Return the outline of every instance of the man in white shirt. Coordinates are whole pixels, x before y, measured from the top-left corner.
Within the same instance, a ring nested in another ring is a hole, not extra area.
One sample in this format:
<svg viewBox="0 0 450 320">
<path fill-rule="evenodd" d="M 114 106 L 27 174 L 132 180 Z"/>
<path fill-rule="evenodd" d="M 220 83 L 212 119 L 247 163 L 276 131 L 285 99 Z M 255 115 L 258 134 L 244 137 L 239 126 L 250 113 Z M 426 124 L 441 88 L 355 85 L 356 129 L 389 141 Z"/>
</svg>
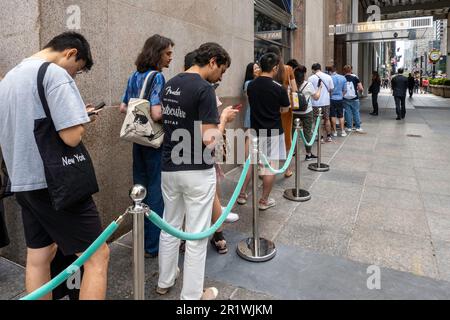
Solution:
<svg viewBox="0 0 450 320">
<path fill-rule="evenodd" d="M 318 89 L 322 83 L 323 84 L 320 99 L 316 101 L 314 100 L 312 101 L 314 113 L 314 117 L 317 118 L 319 114 L 320 107 L 323 111 L 324 127 L 327 134 L 327 142 L 332 142 L 330 116 L 331 94 L 334 89 L 334 84 L 332 79 L 329 75 L 324 73 L 321 71 L 322 67 L 318 62 L 312 66 L 312 70 L 313 74 L 308 81 L 313 84 L 315 90 L 319 90 Z"/>
</svg>

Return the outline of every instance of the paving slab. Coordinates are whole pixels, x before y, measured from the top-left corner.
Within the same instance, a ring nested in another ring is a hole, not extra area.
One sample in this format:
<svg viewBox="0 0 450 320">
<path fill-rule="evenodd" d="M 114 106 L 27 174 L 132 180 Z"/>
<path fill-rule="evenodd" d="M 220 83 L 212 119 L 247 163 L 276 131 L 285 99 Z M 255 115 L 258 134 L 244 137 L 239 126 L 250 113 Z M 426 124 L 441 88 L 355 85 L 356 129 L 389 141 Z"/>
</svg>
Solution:
<svg viewBox="0 0 450 320">
<path fill-rule="evenodd" d="M 0 258 L 0 300 L 11 300 L 15 299 L 22 294 L 25 290 L 25 277 L 24 268 L 1 257 Z"/>
</svg>

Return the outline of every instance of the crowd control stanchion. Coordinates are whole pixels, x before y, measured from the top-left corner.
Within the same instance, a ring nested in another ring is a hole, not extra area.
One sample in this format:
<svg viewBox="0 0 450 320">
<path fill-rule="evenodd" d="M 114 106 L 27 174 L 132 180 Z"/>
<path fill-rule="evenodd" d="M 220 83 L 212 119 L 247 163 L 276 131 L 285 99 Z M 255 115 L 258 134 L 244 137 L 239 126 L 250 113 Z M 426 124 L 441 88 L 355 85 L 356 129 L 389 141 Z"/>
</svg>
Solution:
<svg viewBox="0 0 450 320">
<path fill-rule="evenodd" d="M 289 189 L 284 192 L 284 197 L 289 200 L 297 202 L 305 202 L 311 200 L 311 195 L 308 191 L 300 189 L 301 185 L 301 158 L 300 153 L 302 146 L 302 140 L 299 138 L 297 139 L 296 156 L 295 160 L 296 162 L 296 174 L 295 189 Z M 295 129 L 297 132 L 299 137 L 302 129 L 300 119 L 296 118 L 294 123 L 295 125 Z"/>
<path fill-rule="evenodd" d="M 310 170 L 318 172 L 326 172 L 330 170 L 330 166 L 322 163 L 321 141 L 322 135 L 322 125 L 320 122 L 319 133 L 317 137 L 317 153 L 318 159 L 317 163 L 310 164 L 308 167 Z M 323 111 L 321 107 L 319 110 L 319 115 L 320 119 L 323 119 Z"/>
<path fill-rule="evenodd" d="M 134 300 L 145 300 L 145 267 L 144 232 L 144 222 L 145 216 L 149 209 L 146 205 L 142 203 L 147 194 L 146 188 L 140 185 L 135 185 L 130 192 L 130 198 L 134 201 L 134 206 L 129 209 L 129 213 L 133 215 L 133 258 L 134 256 L 133 262 Z"/>
<path fill-rule="evenodd" d="M 253 238 L 249 238 L 242 241 L 238 244 L 237 251 L 238 255 L 245 260 L 252 262 L 265 262 L 274 258 L 276 254 L 275 244 L 271 241 L 259 237 L 259 210 L 258 187 L 258 180 L 259 173 L 258 169 L 259 161 L 258 139 L 254 138 L 252 141 L 252 153 L 251 151 L 253 175 L 252 177 L 253 189 Z"/>
</svg>

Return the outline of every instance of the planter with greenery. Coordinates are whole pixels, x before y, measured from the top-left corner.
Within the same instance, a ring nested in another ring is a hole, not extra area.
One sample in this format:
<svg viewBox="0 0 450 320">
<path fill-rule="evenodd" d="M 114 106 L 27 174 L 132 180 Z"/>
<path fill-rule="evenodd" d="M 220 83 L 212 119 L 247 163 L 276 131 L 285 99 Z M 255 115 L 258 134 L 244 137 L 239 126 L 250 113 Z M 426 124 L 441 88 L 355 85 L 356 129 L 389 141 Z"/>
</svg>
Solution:
<svg viewBox="0 0 450 320">
<path fill-rule="evenodd" d="M 430 79 L 430 85 L 431 91 L 433 94 L 447 98 L 450 98 L 450 79 L 446 79 L 444 78 L 442 79 Z"/>
</svg>

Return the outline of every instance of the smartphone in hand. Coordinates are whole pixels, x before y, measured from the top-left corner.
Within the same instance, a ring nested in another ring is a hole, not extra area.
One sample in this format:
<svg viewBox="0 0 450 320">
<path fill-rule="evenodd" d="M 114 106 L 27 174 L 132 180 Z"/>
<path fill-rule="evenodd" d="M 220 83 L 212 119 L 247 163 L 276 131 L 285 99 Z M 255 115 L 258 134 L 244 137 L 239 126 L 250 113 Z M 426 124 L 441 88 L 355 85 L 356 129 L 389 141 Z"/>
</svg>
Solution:
<svg viewBox="0 0 450 320">
<path fill-rule="evenodd" d="M 106 103 L 103 102 L 99 103 L 99 104 L 95 106 L 94 111 L 97 111 L 103 109 L 106 105 Z M 97 114 L 97 112 L 89 112 L 88 115 L 90 117 Z"/>
<path fill-rule="evenodd" d="M 318 88 L 322 87 L 321 86 L 323 81 L 321 80 L 323 79 L 319 79 L 318 82 Z"/>
<path fill-rule="evenodd" d="M 236 110 L 241 111 L 241 110 L 243 106 L 242 104 L 238 104 L 236 105 L 235 105 L 231 108 L 234 110 Z"/>
</svg>

